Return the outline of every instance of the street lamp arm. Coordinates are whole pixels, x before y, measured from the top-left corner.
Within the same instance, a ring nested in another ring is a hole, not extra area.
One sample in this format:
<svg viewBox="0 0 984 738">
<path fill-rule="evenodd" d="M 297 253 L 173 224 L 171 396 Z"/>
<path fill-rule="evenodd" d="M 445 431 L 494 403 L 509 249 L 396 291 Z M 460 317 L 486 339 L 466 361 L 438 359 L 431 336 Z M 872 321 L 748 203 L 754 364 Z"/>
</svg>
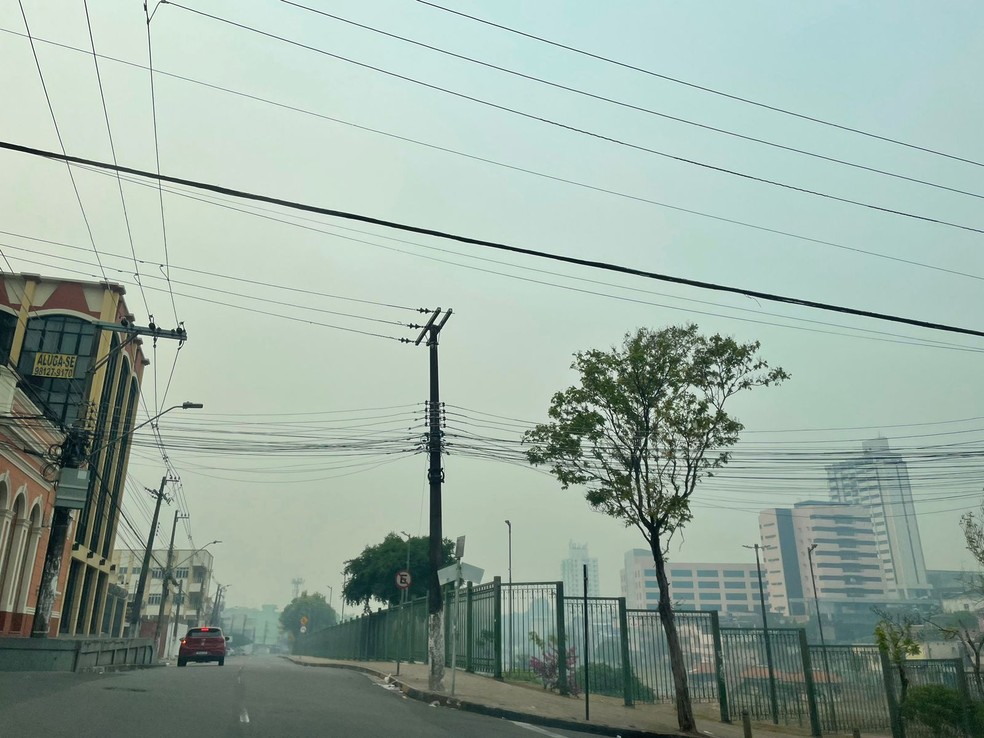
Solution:
<svg viewBox="0 0 984 738">
<path fill-rule="evenodd" d="M 195 550 L 187 557 L 179 563 L 175 564 L 170 568 L 176 569 L 194 557 L 198 553 L 204 550 L 209 546 L 215 544 L 220 544 L 223 542 L 220 540 L 214 540 Z"/>
<path fill-rule="evenodd" d="M 175 409 L 200 409 L 204 407 L 204 403 L 198 403 L 186 401 L 179 405 L 172 406 L 114 438 L 90 452 L 87 456 L 90 460 L 95 457 L 98 453 L 110 446 L 114 445 L 133 433 L 158 419 L 165 414 Z"/>
</svg>

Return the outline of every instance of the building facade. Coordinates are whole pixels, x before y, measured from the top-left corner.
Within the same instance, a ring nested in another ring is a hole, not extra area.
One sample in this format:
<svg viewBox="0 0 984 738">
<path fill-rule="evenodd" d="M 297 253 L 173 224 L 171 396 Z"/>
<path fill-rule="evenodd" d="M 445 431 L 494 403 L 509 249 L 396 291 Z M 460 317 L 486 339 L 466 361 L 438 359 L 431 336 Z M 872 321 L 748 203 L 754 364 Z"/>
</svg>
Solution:
<svg viewBox="0 0 984 738">
<path fill-rule="evenodd" d="M 88 487 L 81 508 L 73 513 L 63 578 L 56 588 L 56 605 L 48 634 L 95 635 L 109 632 L 120 604 L 114 588 L 112 556 L 120 512 L 129 447 L 145 361 L 140 340 L 114 329 L 125 321 L 132 323 L 120 285 L 47 278 L 30 274 L 0 274 L 0 366 L 7 372 L 5 381 L 12 382 L 36 408 L 36 414 L 66 433 L 70 427 L 88 432 L 90 443 L 87 453 Z M 46 503 L 35 505 L 13 488 L 7 495 L 11 535 L 7 537 L 3 581 L 28 578 L 7 567 L 29 558 L 35 546 L 30 540 L 35 521 L 41 521 L 36 550 L 45 551 L 49 521 Z M 29 542 L 26 548 L 18 542 L 26 536 Z"/>
<path fill-rule="evenodd" d="M 28 636 L 31 631 L 38 595 L 48 538 L 54 512 L 55 495 L 54 476 L 44 457 L 52 447 L 57 447 L 65 437 L 57 427 L 45 419 L 38 408 L 18 385 L 18 376 L 7 366 L 0 366 L 0 636 Z M 63 557 L 59 581 L 55 591 L 63 591 L 67 575 L 68 552 Z M 60 617 L 61 602 L 59 597 L 54 604 L 54 616 Z"/>
<path fill-rule="evenodd" d="M 202 549 L 174 549 L 171 559 L 172 576 L 178 585 L 170 585 L 163 615 L 162 628 L 167 637 L 166 642 L 181 638 L 189 627 L 208 624 L 211 602 L 209 595 L 214 559 L 209 551 Z M 144 637 L 153 637 L 156 628 L 162 600 L 165 570 L 168 558 L 168 549 L 154 549 L 151 553 L 150 565 L 141 606 L 140 634 Z M 144 557 L 145 550 L 120 549 L 114 553 L 115 583 L 125 591 L 127 604 L 131 607 L 135 597 Z"/>
<path fill-rule="evenodd" d="M 756 564 L 699 563 L 668 561 L 666 567 L 671 599 L 676 609 L 712 611 L 740 617 L 756 614 L 761 615 L 761 602 Z M 623 593 L 628 609 L 657 609 L 659 596 L 658 584 L 652 553 L 646 549 L 633 549 L 625 554 L 625 565 L 622 575 Z M 766 591 L 767 608 L 770 600 Z"/>
<path fill-rule="evenodd" d="M 568 557 L 561 562 L 561 578 L 564 584 L 564 593 L 566 597 L 584 596 L 584 566 L 587 565 L 588 581 L 588 597 L 600 597 L 599 567 L 597 558 L 591 558 L 588 554 L 588 544 L 576 544 L 572 540 L 569 544 Z"/>
<path fill-rule="evenodd" d="M 780 614 L 807 619 L 812 615 L 816 604 L 829 613 L 859 608 L 870 609 L 872 603 L 884 601 L 888 595 L 871 518 L 864 507 L 840 503 L 806 501 L 789 508 L 773 508 L 762 511 L 759 518 L 764 573 L 773 609 Z M 816 584 L 816 603 L 813 590 L 814 577 Z"/>
<path fill-rule="evenodd" d="M 907 467 L 901 456 L 890 451 L 887 438 L 878 438 L 862 442 L 862 453 L 860 458 L 828 466 L 827 471 L 830 496 L 833 501 L 862 506 L 870 516 L 877 544 L 877 550 L 889 594 L 905 601 L 928 599 L 931 595 L 931 587 L 928 581 Z"/>
</svg>

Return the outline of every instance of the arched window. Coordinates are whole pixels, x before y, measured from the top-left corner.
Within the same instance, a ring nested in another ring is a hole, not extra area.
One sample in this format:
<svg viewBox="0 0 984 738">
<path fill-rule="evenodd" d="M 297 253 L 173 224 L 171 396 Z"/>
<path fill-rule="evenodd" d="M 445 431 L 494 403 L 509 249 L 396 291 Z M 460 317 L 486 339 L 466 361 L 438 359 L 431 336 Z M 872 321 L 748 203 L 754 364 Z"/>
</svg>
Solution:
<svg viewBox="0 0 984 738">
<path fill-rule="evenodd" d="M 17 368 L 30 393 L 52 420 L 70 427 L 83 413 L 87 376 L 95 350 L 97 329 L 91 322 L 69 315 L 48 315 L 30 318 L 27 323 L 24 342 Z"/>
<path fill-rule="evenodd" d="M 42 526 L 42 506 L 37 502 L 33 507 L 29 516 L 24 545 L 23 563 L 20 569 L 20 579 L 14 591 L 15 597 L 13 612 L 25 613 L 32 583 L 34 569 L 37 559 Z"/>
<path fill-rule="evenodd" d="M 17 494 L 14 500 L 8 538 L 6 543 L 5 560 L 3 567 L 0 571 L 0 610 L 13 611 L 14 590 L 19 583 L 27 535 L 26 504 L 26 497 L 22 494 Z"/>
</svg>

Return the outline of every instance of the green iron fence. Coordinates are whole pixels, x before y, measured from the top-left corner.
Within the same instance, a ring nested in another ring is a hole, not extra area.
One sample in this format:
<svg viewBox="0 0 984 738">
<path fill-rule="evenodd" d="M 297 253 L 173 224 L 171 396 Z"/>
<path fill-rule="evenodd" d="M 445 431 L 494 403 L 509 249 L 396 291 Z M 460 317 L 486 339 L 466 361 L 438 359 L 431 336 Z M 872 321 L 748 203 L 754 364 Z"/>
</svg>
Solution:
<svg viewBox="0 0 984 738">
<path fill-rule="evenodd" d="M 445 598 L 446 663 L 450 666 L 453 650 L 457 669 L 515 681 L 540 681 L 532 660 L 545 658 L 548 652 L 572 654 L 570 670 L 566 660 L 558 657 L 555 679 L 560 690 L 584 688 L 586 664 L 590 692 L 622 697 L 625 703 L 673 703 L 675 695 L 666 638 L 657 611 L 626 609 L 624 598 L 568 598 L 561 582 L 502 584 L 498 577 L 488 584 L 461 588 L 456 601 L 449 590 Z M 900 686 L 897 671 L 873 645 L 823 646 L 807 644 L 805 629 L 776 628 L 768 630 L 768 645 L 762 628 L 720 628 L 717 613 L 678 611 L 675 619 L 693 701 L 718 703 L 722 720 L 738 722 L 746 709 L 754 720 L 799 727 L 812 735 L 850 734 L 854 729 L 908 738 L 929 738 L 932 733 L 925 725 L 903 723 L 900 707 Z M 396 607 L 370 613 L 321 631 L 302 635 L 295 644 L 295 653 L 356 660 L 426 662 L 428 609 L 426 597 Z M 955 689 L 969 701 L 974 693 L 960 660 L 916 660 L 905 663 L 911 686 L 935 684 Z M 952 733 L 952 738 L 980 738 L 964 727 Z M 588 646 L 584 644 L 585 622 L 588 626 Z"/>
</svg>

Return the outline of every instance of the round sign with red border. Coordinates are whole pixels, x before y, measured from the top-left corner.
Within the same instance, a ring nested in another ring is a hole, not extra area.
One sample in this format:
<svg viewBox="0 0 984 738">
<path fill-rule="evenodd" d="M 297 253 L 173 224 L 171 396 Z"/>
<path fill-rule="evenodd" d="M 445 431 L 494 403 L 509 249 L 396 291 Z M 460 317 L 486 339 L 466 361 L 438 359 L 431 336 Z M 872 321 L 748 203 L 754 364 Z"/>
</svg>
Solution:
<svg viewBox="0 0 984 738">
<path fill-rule="evenodd" d="M 407 589 L 411 586 L 412 580 L 410 572 L 405 570 L 401 570 L 396 573 L 395 581 L 397 588 L 402 590 Z"/>
</svg>

